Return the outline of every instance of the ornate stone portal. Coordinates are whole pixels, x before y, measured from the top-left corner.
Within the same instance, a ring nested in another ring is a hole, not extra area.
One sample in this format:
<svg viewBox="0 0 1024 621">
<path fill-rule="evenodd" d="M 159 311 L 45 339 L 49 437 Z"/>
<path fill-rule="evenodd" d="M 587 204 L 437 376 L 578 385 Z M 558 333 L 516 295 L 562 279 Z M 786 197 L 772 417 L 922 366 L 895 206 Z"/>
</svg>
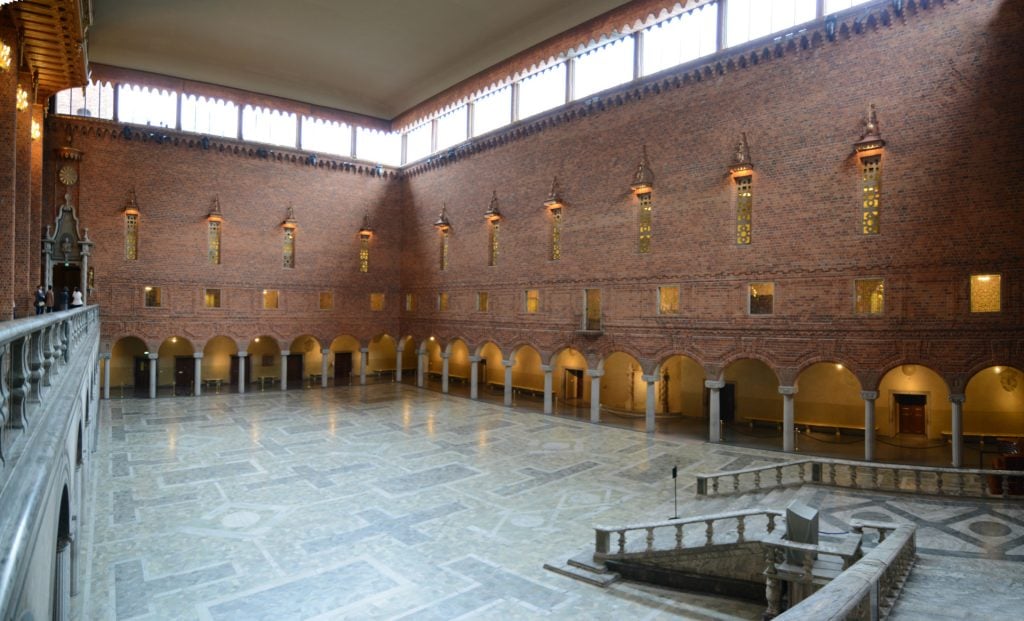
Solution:
<svg viewBox="0 0 1024 621">
<path fill-rule="evenodd" d="M 56 210 L 54 223 L 47 226 L 42 242 L 42 251 L 44 262 L 45 286 L 48 288 L 54 284 L 54 266 L 66 268 L 76 267 L 79 271 L 78 285 L 83 297 L 83 303 L 87 303 L 92 286 L 92 280 L 90 276 L 89 258 L 93 244 L 88 235 L 88 228 L 81 229 L 75 207 L 75 200 L 79 178 L 78 171 L 83 152 L 71 147 L 69 135 L 68 145 L 55 150 L 59 164 L 55 173 L 55 185 L 58 192 L 63 191 L 63 202 Z"/>
</svg>

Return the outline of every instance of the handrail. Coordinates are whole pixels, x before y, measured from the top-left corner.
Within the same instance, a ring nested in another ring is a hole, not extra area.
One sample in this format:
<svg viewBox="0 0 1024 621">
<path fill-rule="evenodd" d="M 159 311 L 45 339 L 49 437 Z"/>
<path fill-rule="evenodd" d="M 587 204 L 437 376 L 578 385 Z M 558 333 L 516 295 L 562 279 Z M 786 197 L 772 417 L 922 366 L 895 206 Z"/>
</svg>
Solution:
<svg viewBox="0 0 1024 621">
<path fill-rule="evenodd" d="M 745 491 L 769 489 L 808 482 L 875 491 L 925 493 L 971 497 L 998 497 L 1009 500 L 1010 481 L 1024 478 L 1024 471 L 994 470 L 906 465 L 825 458 L 806 458 L 788 462 L 708 474 L 697 474 L 696 495 L 709 495 L 730 492 L 740 492 L 745 478 L 752 484 Z M 1000 493 L 992 492 L 987 484 L 992 481 L 999 483 Z M 774 474 L 774 482 L 762 483 L 764 473 Z M 723 481 L 731 481 L 731 490 L 720 491 Z"/>
</svg>

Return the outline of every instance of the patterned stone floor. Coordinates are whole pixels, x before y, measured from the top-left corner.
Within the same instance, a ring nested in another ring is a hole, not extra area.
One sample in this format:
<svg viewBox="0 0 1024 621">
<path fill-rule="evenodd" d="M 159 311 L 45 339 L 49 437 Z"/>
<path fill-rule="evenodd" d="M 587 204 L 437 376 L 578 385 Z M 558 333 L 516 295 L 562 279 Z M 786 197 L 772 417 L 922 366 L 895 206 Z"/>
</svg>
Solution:
<svg viewBox="0 0 1024 621">
<path fill-rule="evenodd" d="M 83 579 L 72 607 L 76 619 L 536 619 L 755 619 L 764 610 L 760 605 L 624 583 L 601 589 L 543 570 L 544 562 L 568 558 L 593 542 L 593 525 L 663 519 L 672 514 L 672 466 L 680 466 L 680 515 L 717 511 L 724 499 L 694 499 L 690 474 L 781 461 L 782 455 L 600 426 L 393 384 L 361 387 L 176 398 L 115 400 L 103 403 L 98 450 L 91 456 L 91 508 L 82 521 Z M 1018 575 L 1024 552 L 1024 511 L 1019 503 L 957 503 L 904 496 L 883 496 L 807 486 L 794 493 L 822 509 L 822 528 L 843 529 L 850 518 L 914 520 L 922 524 L 917 545 L 941 576 L 950 563 L 971 562 L 973 575 L 1006 580 Z M 1020 610 L 1024 596 L 1019 588 L 1006 590 L 999 603 Z M 902 611 L 909 619 L 922 610 L 911 606 Z"/>
</svg>

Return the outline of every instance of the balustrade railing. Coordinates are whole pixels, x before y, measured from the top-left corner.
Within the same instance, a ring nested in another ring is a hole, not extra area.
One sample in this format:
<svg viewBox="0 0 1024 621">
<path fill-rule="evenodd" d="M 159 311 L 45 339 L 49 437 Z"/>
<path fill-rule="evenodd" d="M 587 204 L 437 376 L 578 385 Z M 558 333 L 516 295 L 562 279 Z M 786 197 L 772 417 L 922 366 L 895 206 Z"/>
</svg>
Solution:
<svg viewBox="0 0 1024 621">
<path fill-rule="evenodd" d="M 1011 490 L 1024 489 L 1024 471 L 988 470 L 903 465 L 818 458 L 810 458 L 801 460 L 724 472 L 697 475 L 697 495 L 711 495 L 766 490 L 809 482 L 849 488 L 888 492 L 906 492 L 967 497 L 987 497 L 1012 498 Z"/>
</svg>

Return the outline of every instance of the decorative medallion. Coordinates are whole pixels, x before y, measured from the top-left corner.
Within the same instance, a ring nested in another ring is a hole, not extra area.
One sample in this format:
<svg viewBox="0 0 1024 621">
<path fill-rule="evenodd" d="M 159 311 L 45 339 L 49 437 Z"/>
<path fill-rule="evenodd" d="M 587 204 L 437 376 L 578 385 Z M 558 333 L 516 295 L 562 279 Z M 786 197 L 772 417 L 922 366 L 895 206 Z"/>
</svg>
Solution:
<svg viewBox="0 0 1024 621">
<path fill-rule="evenodd" d="M 1000 383 L 1003 389 L 1008 392 L 1014 391 L 1018 385 L 1018 374 L 1012 370 L 1004 370 L 1000 375 Z"/>
<path fill-rule="evenodd" d="M 74 167 L 70 165 L 65 165 L 60 170 L 58 174 L 59 181 L 66 186 L 74 185 L 78 179 L 78 174 Z"/>
</svg>

